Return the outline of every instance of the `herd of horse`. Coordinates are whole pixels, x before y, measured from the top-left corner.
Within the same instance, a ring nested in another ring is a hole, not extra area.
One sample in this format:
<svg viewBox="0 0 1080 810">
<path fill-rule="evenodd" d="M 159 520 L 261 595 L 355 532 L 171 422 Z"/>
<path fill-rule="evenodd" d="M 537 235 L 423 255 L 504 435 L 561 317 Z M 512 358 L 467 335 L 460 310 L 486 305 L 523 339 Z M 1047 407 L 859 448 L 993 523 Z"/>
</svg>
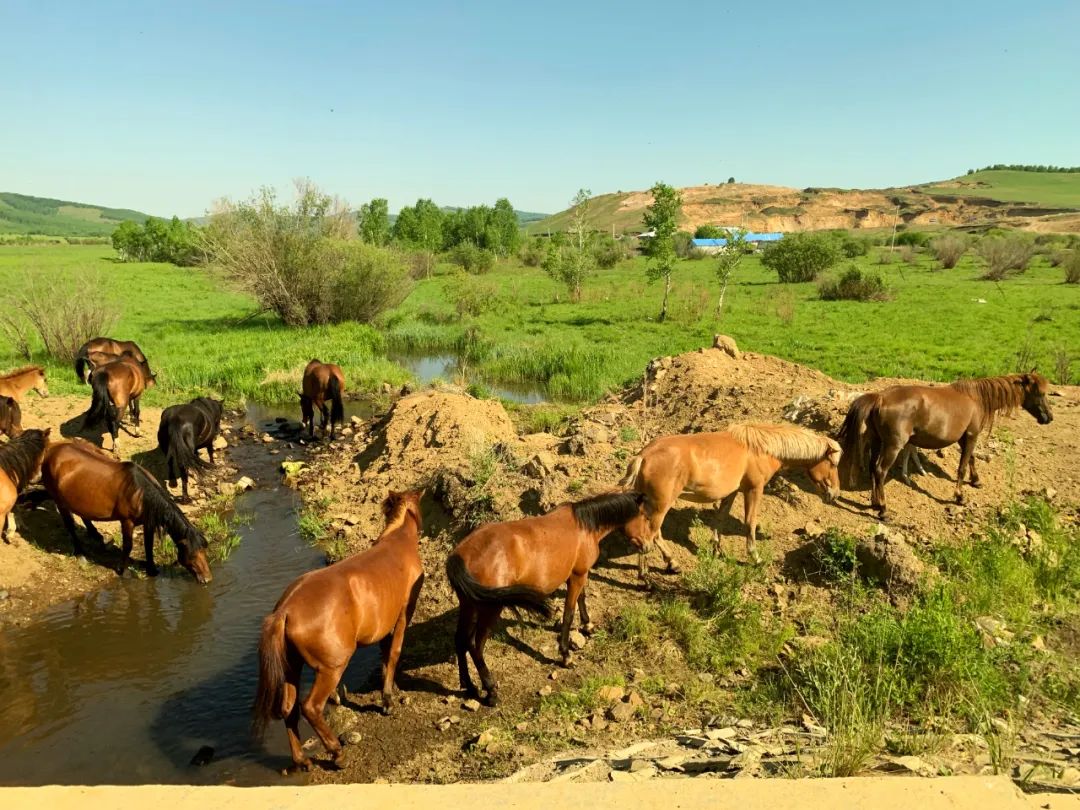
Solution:
<svg viewBox="0 0 1080 810">
<path fill-rule="evenodd" d="M 647 552 L 655 545 L 670 572 L 677 571 L 670 547 L 660 534 L 664 518 L 677 499 L 716 505 L 724 516 L 742 492 L 748 557 L 756 561 L 757 516 L 766 485 L 781 469 L 802 469 L 827 503 L 871 475 L 871 507 L 887 518 L 884 484 L 890 470 L 917 448 L 934 449 L 960 444 L 955 498 L 962 502 L 965 473 L 971 486 L 979 486 L 973 453 L 980 434 L 992 427 L 996 414 L 1022 408 L 1043 425 L 1052 421 L 1047 380 L 1034 370 L 1027 373 L 960 381 L 944 386 L 895 386 L 855 398 L 835 438 L 794 424 L 742 423 L 717 432 L 661 436 L 631 458 L 618 489 L 557 507 L 544 515 L 482 525 L 461 540 L 446 560 L 445 573 L 460 605 L 454 641 L 461 690 L 491 707 L 498 702 L 498 688 L 484 657 L 485 646 L 504 610 L 514 608 L 550 618 L 549 596 L 566 586 L 558 646 L 562 665 L 571 664 L 570 634 L 576 611 L 583 634 L 594 630 L 585 600 L 588 577 L 599 557 L 601 540 L 620 529 L 638 551 L 638 576 L 647 576 Z M 343 747 L 324 719 L 325 703 L 336 693 L 347 664 L 358 647 L 379 642 L 382 656 L 382 707 L 389 714 L 397 664 L 425 577 L 419 553 L 422 489 L 389 493 L 382 505 L 386 527 L 369 549 L 292 581 L 263 622 L 258 647 L 259 670 L 252 725 L 259 732 L 273 719 L 283 720 L 295 768 L 311 767 L 298 735 L 301 716 L 314 728 L 333 762 L 341 759 Z M 135 526 L 143 526 L 147 572 L 154 574 L 153 540 L 161 530 L 175 542 L 179 562 L 202 584 L 211 580 L 206 541 L 164 486 L 140 465 L 114 458 L 124 412 L 139 426 L 139 396 L 156 381 L 145 356 L 134 342 L 97 338 L 82 347 L 74 364 L 78 379 L 91 385 L 92 399 L 83 423 L 104 426 L 113 438 L 112 454 L 82 439 L 50 442 L 50 430 L 22 430 L 19 401 L 30 388 L 47 397 L 44 370 L 30 366 L 0 377 L 0 429 L 11 437 L 0 449 L 0 510 L 6 542 L 10 511 L 18 496 L 38 474 L 70 534 L 76 555 L 83 552 L 72 516 L 80 516 L 90 537 L 101 541 L 93 521 L 120 521 L 123 540 L 122 572 L 129 560 Z M 223 412 L 220 400 L 199 398 L 164 409 L 157 436 L 171 486 L 182 485 L 181 500 L 187 500 L 189 473 L 209 466 L 197 452 L 205 448 L 211 463 Z M 316 410 L 321 414 L 321 430 L 331 438 L 343 418 L 344 377 L 339 366 L 312 360 L 304 370 L 300 399 L 302 424 L 314 438 Z M 301 676 L 305 665 L 316 673 L 311 690 L 301 699 Z M 470 658 L 481 682 L 478 688 L 470 675 Z"/>
</svg>

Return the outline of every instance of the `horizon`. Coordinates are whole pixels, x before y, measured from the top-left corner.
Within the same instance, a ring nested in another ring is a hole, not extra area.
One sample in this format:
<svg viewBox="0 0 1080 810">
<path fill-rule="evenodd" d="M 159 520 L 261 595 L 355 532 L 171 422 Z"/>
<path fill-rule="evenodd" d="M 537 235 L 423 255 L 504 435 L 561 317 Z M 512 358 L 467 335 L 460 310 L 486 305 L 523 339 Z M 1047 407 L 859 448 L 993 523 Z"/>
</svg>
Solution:
<svg viewBox="0 0 1080 810">
<path fill-rule="evenodd" d="M 355 206 L 379 196 L 395 211 L 423 196 L 448 207 L 487 204 L 506 196 L 518 211 L 556 213 L 583 187 L 599 194 L 646 189 L 659 180 L 678 187 L 738 182 L 795 187 L 887 188 L 943 180 L 995 163 L 1075 164 L 1080 108 L 1067 104 L 1080 55 L 1069 40 L 1080 19 L 1080 6 L 1049 2 L 1018 16 L 1003 2 L 937 5 L 921 0 L 898 11 L 837 2 L 825 11 L 783 1 L 762 21 L 754 6 L 700 9 L 674 2 L 659 21 L 645 4 L 553 5 L 542 19 L 532 10 L 479 3 L 455 12 L 428 3 L 409 15 L 381 7 L 343 9 L 325 2 L 298 9 L 239 3 L 222 10 L 202 1 L 180 10 L 150 7 L 133 16 L 124 4 L 48 7 L 18 2 L 2 11 L 6 29 L 23 33 L 8 46 L 8 72 L 23 79 L 0 90 L 7 121 L 0 133 L 0 148 L 19 157 L 0 174 L 3 191 L 186 218 L 203 216 L 217 197 L 244 198 L 266 184 L 288 199 L 293 178 L 306 177 Z"/>
</svg>

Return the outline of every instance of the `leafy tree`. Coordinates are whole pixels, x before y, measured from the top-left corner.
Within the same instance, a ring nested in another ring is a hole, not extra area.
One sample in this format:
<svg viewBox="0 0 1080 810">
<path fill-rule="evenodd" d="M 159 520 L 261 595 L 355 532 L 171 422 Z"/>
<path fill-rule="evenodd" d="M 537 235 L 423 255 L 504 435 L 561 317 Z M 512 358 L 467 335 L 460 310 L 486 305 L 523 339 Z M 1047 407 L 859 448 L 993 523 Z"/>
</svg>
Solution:
<svg viewBox="0 0 1080 810">
<path fill-rule="evenodd" d="M 151 217 L 141 226 L 129 221 L 122 222 L 112 234 L 112 243 L 123 261 L 169 262 L 181 266 L 191 266 L 200 263 L 203 259 L 197 228 L 190 223 L 182 221 L 175 216 L 169 221 Z"/>
<path fill-rule="evenodd" d="M 357 214 L 359 238 L 366 243 L 384 247 L 389 241 L 391 235 L 387 200 L 383 198 L 376 198 L 361 206 Z"/>
<path fill-rule="evenodd" d="M 722 315 L 722 310 L 727 287 L 736 270 L 747 250 L 747 245 L 744 232 L 740 230 L 725 231 L 724 236 L 719 238 L 725 238 L 728 242 L 718 255 L 717 276 L 721 286 L 716 313 L 718 320 Z"/>
<path fill-rule="evenodd" d="M 579 301 L 584 280 L 596 271 L 597 261 L 596 256 L 591 247 L 591 235 L 588 228 L 588 216 L 591 193 L 588 189 L 580 189 L 571 202 L 570 225 L 567 234 L 558 234 L 552 239 L 542 265 L 547 274 L 567 287 L 571 300 L 575 302 Z"/>
<path fill-rule="evenodd" d="M 518 250 L 522 241 L 521 231 L 515 210 L 507 198 L 500 198 L 496 202 L 492 212 L 491 225 L 499 245 L 490 247 L 495 247 L 501 255 L 506 256 L 510 255 Z"/>
<path fill-rule="evenodd" d="M 730 184 L 734 184 L 736 179 L 732 176 L 728 178 L 727 183 Z"/>
<path fill-rule="evenodd" d="M 647 274 L 650 281 L 664 279 L 664 298 L 658 319 L 661 323 L 666 320 L 671 283 L 671 277 L 677 261 L 674 246 L 674 236 L 677 230 L 677 220 L 681 210 L 682 200 L 680 193 L 668 184 L 657 182 L 652 188 L 653 201 L 644 214 L 645 229 L 654 231 L 654 235 L 646 243 L 645 252 L 648 257 Z"/>
<path fill-rule="evenodd" d="M 429 199 L 419 199 L 414 206 L 402 208 L 392 230 L 392 236 L 394 241 L 405 246 L 433 252 L 442 250 L 444 245 L 445 213 Z"/>
<path fill-rule="evenodd" d="M 725 229 L 715 225 L 708 224 L 704 224 L 697 227 L 694 233 L 694 238 L 699 239 L 712 239 L 725 238 L 726 233 Z"/>
<path fill-rule="evenodd" d="M 143 253 L 143 228 L 133 221 L 125 221 L 120 223 L 114 231 L 111 238 L 112 244 L 123 261 L 139 261 Z"/>
<path fill-rule="evenodd" d="M 771 243 L 765 250 L 762 257 L 762 265 L 777 272 L 780 282 L 802 282 L 815 280 L 819 274 L 830 268 L 840 260 L 841 252 L 835 240 L 827 235 L 811 233 L 794 233 L 786 236 L 778 242 Z"/>
</svg>

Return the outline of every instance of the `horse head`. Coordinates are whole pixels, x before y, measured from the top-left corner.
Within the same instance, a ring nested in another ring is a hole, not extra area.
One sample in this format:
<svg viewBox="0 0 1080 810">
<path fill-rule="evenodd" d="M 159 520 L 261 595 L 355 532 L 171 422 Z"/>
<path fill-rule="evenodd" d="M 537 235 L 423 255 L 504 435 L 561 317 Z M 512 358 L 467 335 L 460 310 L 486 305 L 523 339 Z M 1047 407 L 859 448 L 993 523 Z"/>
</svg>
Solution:
<svg viewBox="0 0 1080 810">
<path fill-rule="evenodd" d="M 388 525 L 408 514 L 412 515 L 416 524 L 418 535 L 422 530 L 422 518 L 420 506 L 420 501 L 424 493 L 423 488 L 411 491 L 391 491 L 382 504 L 382 511 Z"/>
<path fill-rule="evenodd" d="M 31 387 L 43 398 L 49 397 L 49 393 L 46 380 L 46 370 L 38 368 L 34 385 Z"/>
<path fill-rule="evenodd" d="M 1023 409 L 1033 416 L 1039 424 L 1047 424 L 1051 422 L 1053 417 L 1047 397 L 1049 386 L 1048 380 L 1033 369 L 1029 373 L 1020 375 L 1016 382 L 1023 388 L 1023 400 L 1022 405 Z"/>
<path fill-rule="evenodd" d="M 624 533 L 634 547 L 640 550 L 644 550 L 653 539 L 651 535 L 651 519 L 652 507 L 644 493 L 640 492 L 633 492 L 638 508 L 637 512 L 622 527 Z"/>
<path fill-rule="evenodd" d="M 840 482 L 839 467 L 842 456 L 841 446 L 836 440 L 825 437 L 826 447 L 823 458 L 808 468 L 808 474 L 811 480 L 827 503 L 834 502 L 840 491 Z"/>
<path fill-rule="evenodd" d="M 198 583 L 204 585 L 212 581 L 213 577 L 207 554 L 207 543 L 202 534 L 192 526 L 181 538 L 174 537 L 177 549 L 178 562 L 191 573 Z"/>
</svg>

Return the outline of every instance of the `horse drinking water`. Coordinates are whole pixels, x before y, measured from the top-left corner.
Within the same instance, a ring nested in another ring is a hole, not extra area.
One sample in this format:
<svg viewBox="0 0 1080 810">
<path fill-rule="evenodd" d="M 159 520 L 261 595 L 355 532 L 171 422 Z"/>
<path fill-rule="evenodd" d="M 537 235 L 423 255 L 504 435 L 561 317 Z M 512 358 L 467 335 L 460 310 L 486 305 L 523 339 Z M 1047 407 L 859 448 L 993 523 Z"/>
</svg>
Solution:
<svg viewBox="0 0 1080 810">
<path fill-rule="evenodd" d="M 329 439 L 334 439 L 334 423 L 342 424 L 344 420 L 344 411 L 342 397 L 345 390 L 345 383 L 342 370 L 338 365 L 325 363 L 313 358 L 304 369 L 300 399 L 302 415 L 302 424 L 308 426 L 310 438 L 314 439 L 314 409 L 319 409 L 322 418 L 320 426 L 325 435 L 329 427 Z"/>
<path fill-rule="evenodd" d="M 5 543 L 9 543 L 9 524 L 12 524 L 11 511 L 19 495 L 37 475 L 42 466 L 42 460 L 47 448 L 50 429 L 30 429 L 14 437 L 8 442 L 0 447 L 0 533 Z"/>
<path fill-rule="evenodd" d="M 123 542 L 123 556 L 116 572 L 123 574 L 130 560 L 135 526 L 143 525 L 147 574 L 153 576 L 158 573 L 154 558 L 154 539 L 159 530 L 166 532 L 176 545 L 180 564 L 192 573 L 200 585 L 212 581 L 205 537 L 186 517 L 159 482 L 147 471 L 133 462 L 119 462 L 96 446 L 81 440 L 56 443 L 48 448 L 41 469 L 42 481 L 53 500 L 70 535 L 76 556 L 83 556 L 83 548 L 76 532 L 73 514 L 81 516 L 89 536 L 100 542 L 103 538 L 91 521 L 120 521 Z"/>
<path fill-rule="evenodd" d="M 1047 399 L 1048 381 L 1034 370 L 1028 373 L 957 381 L 947 386 L 901 385 L 862 395 L 853 401 L 837 436 L 844 449 L 844 484 L 854 487 L 859 472 L 869 468 L 872 475 L 871 505 L 884 520 L 888 516 L 884 488 L 887 476 L 898 456 L 909 445 L 918 448 L 939 449 L 959 442 L 961 453 L 956 482 L 955 497 L 958 504 L 963 502 L 962 485 L 966 466 L 972 487 L 980 486 L 975 467 L 974 449 L 982 431 L 991 429 L 996 413 L 1022 408 L 1034 417 L 1039 424 L 1047 424 L 1054 419 Z"/>
<path fill-rule="evenodd" d="M 600 541 L 615 530 L 642 516 L 643 496 L 636 493 L 606 493 L 579 502 L 562 505 L 543 516 L 483 525 L 468 535 L 453 551 L 446 564 L 447 575 L 460 603 L 455 643 L 461 688 L 470 696 L 481 697 L 470 676 L 466 654 L 471 656 L 486 694 L 483 701 L 491 707 L 498 703 L 497 687 L 484 658 L 484 646 L 504 608 L 521 608 L 547 618 L 551 613 L 546 598 L 565 582 L 567 590 L 558 645 L 564 667 L 570 664 L 569 635 L 576 605 L 579 609 L 583 633 L 592 631 L 584 595 L 589 573 L 598 559 Z"/>
<path fill-rule="evenodd" d="M 351 657 L 359 646 L 380 642 L 383 668 L 382 702 L 384 713 L 390 714 L 392 688 L 406 628 L 410 623 L 423 582 L 423 570 L 419 555 L 419 536 L 422 529 L 420 506 L 421 491 L 391 492 L 382 505 L 387 525 L 371 548 L 325 568 L 304 574 L 288 586 L 272 612 L 264 619 L 259 646 L 259 680 L 253 711 L 253 732 L 260 735 L 270 719 L 284 719 L 294 766 L 307 771 L 312 762 L 304 755 L 299 735 L 301 713 L 316 732 L 335 763 L 342 758 L 342 745 L 322 715 L 328 697 L 334 693 Z M 305 664 L 315 670 L 314 685 L 301 703 L 299 692 L 302 669 Z"/>
<path fill-rule="evenodd" d="M 163 411 L 157 434 L 159 448 L 165 456 L 170 486 L 176 487 L 177 469 L 182 481 L 182 502 L 189 501 L 188 484 L 188 469 L 206 469 L 210 466 L 199 457 L 198 450 L 205 447 L 211 464 L 215 463 L 213 442 L 218 437 L 223 410 L 223 401 L 200 397 L 185 404 L 170 406 Z"/>
<path fill-rule="evenodd" d="M 720 502 L 720 515 L 727 516 L 738 491 L 743 493 L 748 555 L 755 561 L 759 558 L 755 549 L 758 509 L 767 484 L 781 468 L 804 468 L 826 501 L 832 501 L 839 492 L 838 466 L 841 455 L 840 445 L 836 441 L 805 428 L 790 424 L 748 424 L 733 425 L 723 432 L 672 435 L 655 439 L 630 461 L 620 485 L 645 494 L 648 518 L 646 526 L 635 526 L 631 538 L 640 544 L 639 577 L 645 578 L 647 543 L 654 540 L 670 572 L 677 572 L 670 549 L 660 534 L 664 517 L 677 499 L 706 504 Z"/>
</svg>

